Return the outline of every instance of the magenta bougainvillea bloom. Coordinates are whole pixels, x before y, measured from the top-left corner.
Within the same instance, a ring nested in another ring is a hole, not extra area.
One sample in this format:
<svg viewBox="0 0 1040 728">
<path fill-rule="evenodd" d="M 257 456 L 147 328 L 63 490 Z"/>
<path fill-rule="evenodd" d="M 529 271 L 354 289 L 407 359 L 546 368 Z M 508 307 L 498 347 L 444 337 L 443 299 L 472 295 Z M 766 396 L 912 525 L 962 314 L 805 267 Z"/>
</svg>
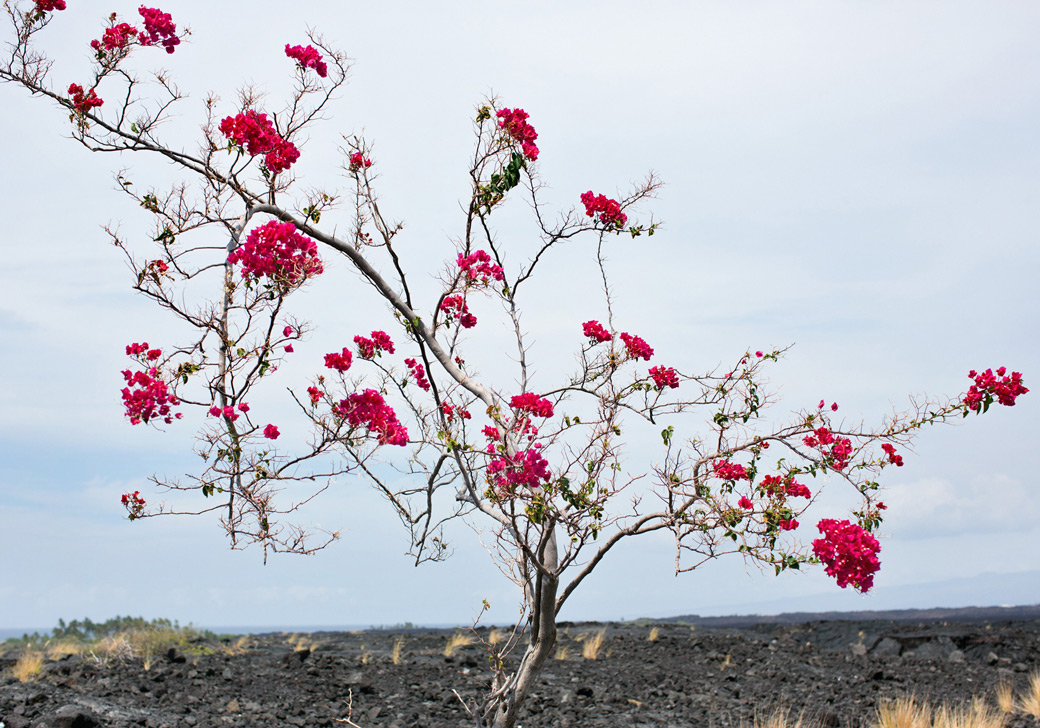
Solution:
<svg viewBox="0 0 1040 728">
<path fill-rule="evenodd" d="M 713 466 L 714 475 L 720 479 L 733 481 L 750 479 L 745 466 L 723 459 L 714 461 Z"/>
<path fill-rule="evenodd" d="M 509 495 L 519 486 L 530 488 L 537 488 L 552 479 L 547 460 L 540 453 L 541 443 L 535 443 L 527 450 L 519 451 L 511 458 L 501 453 L 492 459 L 487 468 L 488 480 L 495 485 L 499 494 L 503 496 Z"/>
<path fill-rule="evenodd" d="M 105 51 L 115 51 L 125 48 L 138 33 L 136 28 L 124 22 L 117 25 L 112 25 L 105 30 L 101 39 L 91 41 L 90 45 L 98 54 L 99 61 L 103 56 Z"/>
<path fill-rule="evenodd" d="M 673 388 L 677 388 L 679 384 L 678 376 L 674 368 L 661 366 L 655 366 L 649 370 L 649 374 L 653 380 L 656 388 L 660 390 L 666 387 Z"/>
<path fill-rule="evenodd" d="M 277 174 L 288 169 L 299 157 L 299 152 L 293 144 L 279 136 L 272 123 L 265 114 L 250 109 L 233 117 L 227 117 L 220 122 L 219 129 L 233 144 L 243 149 L 251 156 L 263 154 L 265 165 L 272 174 Z"/>
<path fill-rule="evenodd" d="M 172 21 L 171 15 L 156 8 L 148 8 L 142 5 L 138 11 L 143 20 L 144 30 L 139 36 L 141 44 L 147 46 L 158 43 L 162 45 L 168 54 L 174 53 L 175 48 L 181 42 L 176 33 L 176 26 Z"/>
<path fill-rule="evenodd" d="M 654 351 L 641 337 L 625 332 L 621 332 L 620 337 L 625 344 L 629 356 L 635 359 L 640 359 L 649 360 L 653 355 Z"/>
<path fill-rule="evenodd" d="M 297 61 L 298 65 L 301 70 L 314 69 L 317 75 L 323 78 L 327 77 L 327 65 L 319 51 L 310 45 L 304 46 L 291 46 L 286 43 L 285 50 L 286 56 Z"/>
<path fill-rule="evenodd" d="M 501 109 L 495 113 L 499 120 L 499 127 L 504 129 L 512 139 L 520 144 L 524 157 L 531 161 L 536 161 L 539 153 L 538 147 L 534 143 L 538 136 L 537 132 L 527 121 L 529 115 L 521 108 L 514 109 Z"/>
<path fill-rule="evenodd" d="M 512 397 L 510 401 L 510 406 L 515 409 L 545 418 L 553 416 L 554 410 L 552 403 L 531 392 L 526 392 Z"/>
<path fill-rule="evenodd" d="M 356 173 L 362 169 L 371 167 L 373 163 L 370 159 L 365 157 L 361 152 L 356 152 L 351 154 L 349 160 L 349 171 Z"/>
<path fill-rule="evenodd" d="M 367 389 L 363 392 L 349 395 L 333 408 L 333 413 L 347 422 L 353 427 L 364 426 L 370 433 L 377 436 L 379 444 L 386 444 L 404 446 L 408 444 L 408 434 L 406 429 L 398 420 L 394 411 L 376 390 Z"/>
<path fill-rule="evenodd" d="M 739 507 L 745 510 L 752 510 L 754 506 L 753 502 L 745 496 L 744 496 L 739 499 L 738 504 Z"/>
<path fill-rule="evenodd" d="M 836 579 L 839 587 L 844 588 L 851 585 L 862 593 L 872 588 L 874 575 L 880 568 L 880 562 L 877 555 L 880 551 L 880 546 L 876 538 L 860 526 L 845 520 L 823 519 L 816 526 L 824 536 L 814 541 L 812 545 L 813 552 L 826 566 L 825 572 Z"/>
<path fill-rule="evenodd" d="M 469 283 L 478 282 L 486 284 L 491 280 L 500 281 L 504 279 L 503 269 L 499 265 L 492 263 L 489 254 L 483 250 L 478 250 L 468 256 L 464 256 L 459 252 L 457 262 L 460 269 L 466 274 Z"/>
<path fill-rule="evenodd" d="M 97 96 L 93 88 L 85 93 L 84 88 L 74 83 L 68 87 L 68 92 L 74 108 L 76 112 L 82 115 L 87 113 L 92 109 L 103 105 L 103 100 Z"/>
<path fill-rule="evenodd" d="M 849 438 L 837 437 L 824 426 L 820 426 L 810 435 L 803 438 L 803 443 L 808 447 L 818 449 L 832 468 L 839 471 L 845 468 L 852 453 L 852 445 Z"/>
<path fill-rule="evenodd" d="M 580 200 L 584 204 L 587 216 L 592 217 L 598 222 L 609 229 L 621 230 L 627 222 L 627 216 L 622 212 L 618 202 L 601 194 L 597 196 L 590 190 L 580 195 Z"/>
<path fill-rule="evenodd" d="M 418 386 L 425 391 L 429 391 L 431 386 L 426 377 L 424 365 L 418 362 L 414 359 L 409 358 L 404 360 L 404 364 L 409 368 Z"/>
<path fill-rule="evenodd" d="M 468 306 L 463 296 L 456 295 L 444 297 L 439 309 L 446 314 L 448 324 L 457 318 L 461 326 L 468 329 L 474 327 L 477 323 L 477 319 L 473 314 L 469 312 Z"/>
<path fill-rule="evenodd" d="M 162 352 L 157 348 L 150 348 L 147 342 L 127 344 L 126 354 L 134 357 L 148 368 L 134 372 L 125 369 L 121 372 L 127 385 L 121 392 L 126 415 L 132 425 L 146 423 L 155 418 L 161 418 L 167 424 L 182 417 L 181 413 L 173 413 L 172 408 L 180 404 L 178 398 L 170 391 L 169 386 L 162 378 L 160 370 L 151 363 L 159 359 Z"/>
<path fill-rule="evenodd" d="M 583 334 L 594 343 L 602 343 L 612 340 L 611 334 L 596 320 L 592 320 L 583 323 Z"/>
<path fill-rule="evenodd" d="M 371 339 L 358 335 L 353 338 L 358 347 L 360 356 L 364 359 L 371 359 L 384 351 L 392 355 L 395 351 L 393 343 L 388 334 L 382 331 L 373 331 L 371 334 Z"/>
<path fill-rule="evenodd" d="M 58 11 L 62 11 L 66 9 L 66 4 L 65 0 L 35 0 L 36 10 L 39 13 Z"/>
<path fill-rule="evenodd" d="M 1017 397 L 1028 392 L 1027 388 L 1023 386 L 1021 373 L 1013 372 L 1008 376 L 1006 367 L 1000 367 L 994 372 L 991 368 L 979 374 L 974 370 L 970 371 L 968 376 L 974 380 L 963 401 L 968 408 L 977 413 L 984 411 L 995 399 L 1003 406 L 1014 406 Z"/>
<path fill-rule="evenodd" d="M 271 221 L 251 231 L 244 244 L 234 250 L 228 257 L 228 263 L 242 265 L 242 278 L 251 282 L 257 282 L 264 278 L 281 287 L 293 287 L 302 285 L 308 278 L 323 273 L 323 265 L 317 253 L 317 246 L 312 240 L 298 233 L 292 223 L 282 223 Z"/>
<path fill-rule="evenodd" d="M 888 443 L 884 443 L 882 446 L 882 450 L 886 453 L 888 462 L 894 464 L 898 467 L 902 467 L 904 463 L 902 456 L 897 454 L 894 446 Z"/>
<path fill-rule="evenodd" d="M 280 435 L 278 428 L 272 424 L 268 424 L 264 429 L 263 433 L 265 438 L 273 440 L 277 439 Z"/>
<path fill-rule="evenodd" d="M 340 353 L 329 353 L 324 356 L 325 367 L 341 372 L 345 372 L 350 368 L 352 361 L 352 354 L 345 346 Z"/>
</svg>

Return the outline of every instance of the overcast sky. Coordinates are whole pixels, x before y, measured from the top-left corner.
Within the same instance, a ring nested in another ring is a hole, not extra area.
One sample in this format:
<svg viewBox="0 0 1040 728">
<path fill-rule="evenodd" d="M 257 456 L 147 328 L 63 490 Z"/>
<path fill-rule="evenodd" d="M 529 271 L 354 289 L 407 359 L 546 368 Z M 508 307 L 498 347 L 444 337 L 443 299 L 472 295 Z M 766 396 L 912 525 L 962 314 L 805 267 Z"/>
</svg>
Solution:
<svg viewBox="0 0 1040 728">
<path fill-rule="evenodd" d="M 915 394 L 957 394 L 968 387 L 967 370 L 1006 365 L 1037 384 L 1040 160 L 1040 5 L 1030 2 L 644 2 L 474 2 L 297 3 L 298 13 L 270 0 L 216 3 L 171 0 L 162 7 L 193 35 L 174 55 L 140 52 L 133 62 L 144 71 L 161 63 L 190 95 L 167 130 L 176 143 L 192 147 L 207 91 L 221 96 L 220 115 L 235 113 L 235 91 L 248 82 L 267 90 L 271 110 L 280 108 L 292 71 L 282 49 L 314 27 L 356 60 L 349 86 L 303 146 L 298 170 L 304 185 L 346 186 L 337 169 L 338 135 L 363 132 L 374 148 L 383 210 L 406 223 L 401 243 L 416 279 L 437 291 L 424 269 L 454 256 L 450 239 L 460 233 L 474 107 L 490 93 L 532 115 L 548 202 L 567 210 L 588 188 L 612 196 L 655 169 L 667 186 L 639 215 L 665 222 L 658 236 L 612 241 L 609 254 L 619 325 L 643 335 L 664 363 L 703 372 L 746 351 L 796 345 L 769 376 L 784 396 L 776 417 L 826 398 L 852 422 L 875 422 Z M 520 600 L 466 525 L 452 532 L 457 554 L 445 564 L 411 568 L 405 534 L 384 502 L 357 482 L 343 482 L 311 514 L 322 526 L 343 530 L 343 539 L 315 557 L 275 557 L 264 567 L 258 551 L 231 552 L 215 519 L 159 519 L 127 523 L 118 495 L 138 489 L 152 501 L 147 476 L 190 472 L 191 418 L 164 433 L 127 424 L 119 400 L 127 342 L 173 345 L 189 334 L 130 290 L 129 273 L 100 226 L 117 223 L 133 245 L 146 245 L 152 220 L 116 191 L 112 173 L 124 167 L 140 187 L 177 179 L 170 167 L 137 158 L 91 155 L 71 139 L 67 113 L 8 84 L 0 88 L 0 202 L 4 215 L 0 291 L 0 628 L 51 628 L 58 619 L 135 614 L 207 625 L 352 625 L 469 622 L 487 598 L 493 623 L 513 619 Z M 882 570 L 869 597 L 840 590 L 820 570 L 776 578 L 729 559 L 676 579 L 668 538 L 651 536 L 617 549 L 566 606 L 564 619 L 611 619 L 682 614 L 1040 603 L 1040 497 L 1034 472 L 1039 427 L 1034 393 L 1014 407 L 923 433 L 904 468 L 884 471 L 890 517 L 883 529 Z M 370 292 L 339 262 L 292 304 L 318 328 L 273 390 L 304 382 L 324 353 L 373 328 Z M 557 259 L 524 320 L 536 343 L 532 355 L 544 380 L 571 367 L 590 291 L 572 273 L 589 261 L 589 241 Z M 104 6 L 73 0 L 41 37 L 56 59 L 50 80 L 56 89 L 89 77 L 89 47 L 113 9 L 135 23 L 136 4 Z M 520 204 L 500 222 L 503 237 L 521 246 L 534 232 Z M 853 502 L 839 491 L 817 503 L 816 517 L 842 516 Z M 645 472 L 650 456 L 634 447 L 627 468 Z M 813 516 L 797 535 L 811 541 Z"/>
</svg>

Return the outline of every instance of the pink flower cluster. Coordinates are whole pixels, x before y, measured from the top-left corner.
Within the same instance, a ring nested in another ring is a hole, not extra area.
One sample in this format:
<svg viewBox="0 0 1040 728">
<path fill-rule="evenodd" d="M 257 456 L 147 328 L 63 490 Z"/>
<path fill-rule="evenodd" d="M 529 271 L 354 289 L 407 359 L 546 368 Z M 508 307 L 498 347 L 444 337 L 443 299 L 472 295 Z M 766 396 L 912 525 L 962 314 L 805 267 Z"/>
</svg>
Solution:
<svg viewBox="0 0 1040 728">
<path fill-rule="evenodd" d="M 654 351 L 641 337 L 624 332 L 621 332 L 620 337 L 625 344 L 628 355 L 633 358 L 637 359 L 641 358 L 648 361 L 653 355 Z"/>
<path fill-rule="evenodd" d="M 264 164 L 272 174 L 277 174 L 288 169 L 299 157 L 299 152 L 295 145 L 279 136 L 272 123 L 265 114 L 249 110 L 232 117 L 223 118 L 218 129 L 234 144 L 245 149 L 250 156 L 265 155 Z"/>
<path fill-rule="evenodd" d="M 540 453 L 541 444 L 536 443 L 526 450 L 517 452 L 511 459 L 507 455 L 501 454 L 493 458 L 487 469 L 489 481 L 495 485 L 500 495 L 505 496 L 510 494 L 519 486 L 525 486 L 532 489 L 540 487 L 543 482 L 548 482 L 551 478 L 547 460 Z"/>
<path fill-rule="evenodd" d="M 591 320 L 583 323 L 583 334 L 593 343 L 603 343 L 611 340 L 612 336 L 597 320 Z"/>
<path fill-rule="evenodd" d="M 501 109 L 495 114 L 499 119 L 499 127 L 505 129 L 512 139 L 520 143 L 523 154 L 529 161 L 535 161 L 539 154 L 538 148 L 534 143 L 538 136 L 537 132 L 527 121 L 529 115 L 521 108 L 514 109 Z"/>
<path fill-rule="evenodd" d="M 319 77 L 325 78 L 327 75 L 327 65 L 324 61 L 322 56 L 317 49 L 310 45 L 305 46 L 291 46 L 286 43 L 285 50 L 286 56 L 297 61 L 299 68 L 304 71 L 309 68 L 314 69 Z"/>
<path fill-rule="evenodd" d="M 293 224 L 271 221 L 253 230 L 248 236 L 245 244 L 235 249 L 228 257 L 229 263 L 242 265 L 242 278 L 255 281 L 265 276 L 279 286 L 288 287 L 300 285 L 308 278 L 323 273 L 323 265 L 317 253 L 317 246 L 313 241 L 297 232 Z"/>
<path fill-rule="evenodd" d="M 93 88 L 85 93 L 84 88 L 74 83 L 68 87 L 68 93 L 71 99 L 75 111 L 82 115 L 88 113 L 92 109 L 103 105 L 103 100 L 97 96 Z"/>
<path fill-rule="evenodd" d="M 268 424 L 264 429 L 263 433 L 265 438 L 273 440 L 277 439 L 280 435 L 278 428 L 272 424 Z"/>
<path fill-rule="evenodd" d="M 62 11 L 66 9 L 66 4 L 65 0 L 35 0 L 36 7 L 36 11 L 40 13 L 54 11 Z"/>
<path fill-rule="evenodd" d="M 468 311 L 468 306 L 463 296 L 457 295 L 444 297 L 439 309 L 446 314 L 449 324 L 457 317 L 462 328 L 471 328 L 475 326 L 477 322 L 476 317 Z"/>
<path fill-rule="evenodd" d="M 750 477 L 746 470 L 745 466 L 723 459 L 714 461 L 713 466 L 714 475 L 721 479 L 729 481 L 746 480 Z"/>
<path fill-rule="evenodd" d="M 465 272 L 469 282 L 478 282 L 487 283 L 491 280 L 500 281 L 504 279 L 503 269 L 496 264 L 492 263 L 489 254 L 483 250 L 479 250 L 467 256 L 458 255 L 457 263 L 461 270 Z"/>
<path fill-rule="evenodd" d="M 159 8 L 147 8 L 142 5 L 137 12 L 143 17 L 144 32 L 140 34 L 140 41 L 142 45 L 148 46 L 160 43 L 165 49 L 168 54 L 174 53 L 175 47 L 181 43 L 176 34 L 176 26 L 172 21 L 171 14 L 162 12 Z"/>
<path fill-rule="evenodd" d="M 235 407 L 231 405 L 222 407 L 215 405 L 208 410 L 209 415 L 213 417 L 223 417 L 232 422 L 236 421 L 240 415 L 235 411 Z M 246 409 L 241 411 L 248 411 L 248 405 L 246 405 Z"/>
<path fill-rule="evenodd" d="M 803 438 L 804 444 L 808 447 L 819 449 L 825 458 L 830 459 L 831 467 L 839 471 L 845 468 L 852 453 L 852 444 L 848 438 L 835 437 L 824 425 L 814 430 L 814 434 Z M 825 450 L 829 445 L 830 451 Z"/>
<path fill-rule="evenodd" d="M 858 525 L 845 520 L 823 519 L 816 525 L 824 537 L 813 541 L 813 552 L 826 566 L 825 572 L 836 579 L 839 586 L 844 589 L 850 584 L 862 593 L 872 588 L 874 575 L 880 568 L 880 562 L 877 556 L 880 550 L 880 545 L 875 537 Z"/>
<path fill-rule="evenodd" d="M 322 391 L 318 388 L 313 386 L 307 387 L 307 392 L 312 406 L 316 405 L 322 397 Z"/>
<path fill-rule="evenodd" d="M 784 478 L 774 475 L 768 475 L 763 478 L 760 486 L 769 496 L 792 497 L 798 497 L 811 498 L 811 491 L 804 485 L 798 482 L 791 476 Z"/>
<path fill-rule="evenodd" d="M 674 368 L 661 366 L 655 366 L 649 370 L 649 374 L 653 380 L 656 388 L 660 390 L 666 387 L 675 388 L 679 386 L 678 376 Z"/>
<path fill-rule="evenodd" d="M 418 386 L 425 391 L 429 391 L 431 386 L 429 381 L 427 380 L 423 364 L 419 363 L 414 359 L 409 358 L 404 360 L 404 364 L 409 368 Z"/>
<path fill-rule="evenodd" d="M 1017 397 L 1030 391 L 1022 383 L 1022 375 L 1018 372 L 1013 372 L 1008 376 L 1006 367 L 999 367 L 995 373 L 990 368 L 980 374 L 973 370 L 969 372 L 969 377 L 973 378 L 975 383 L 971 387 L 965 396 L 964 403 L 968 408 L 977 413 L 992 403 L 994 396 L 1001 405 L 1008 406 L 1014 406 Z"/>
<path fill-rule="evenodd" d="M 145 371 L 132 372 L 126 369 L 121 372 L 128 387 L 123 388 L 121 393 L 126 415 L 132 425 L 146 423 L 154 417 L 162 417 L 165 424 L 171 424 L 174 418 L 181 419 L 182 413 L 172 413 L 172 407 L 179 405 L 179 401 L 162 379 L 157 367 L 152 366 Z M 157 360 L 161 355 L 161 349 L 149 349 L 148 343 L 135 343 L 126 346 L 126 354 L 137 357 L 143 362 Z"/>
<path fill-rule="evenodd" d="M 125 48 L 130 42 L 133 36 L 138 35 L 138 29 L 125 22 L 109 27 L 105 30 L 101 39 L 91 41 L 90 45 L 98 54 L 99 60 L 103 55 L 105 51 L 113 51 Z"/>
<path fill-rule="evenodd" d="M 449 422 L 452 421 L 456 415 L 460 416 L 464 420 L 470 420 L 472 417 L 471 413 L 467 410 L 453 405 L 445 401 L 441 406 L 441 410 Z"/>
<path fill-rule="evenodd" d="M 352 361 L 352 354 L 345 346 L 341 353 L 329 353 L 324 356 L 325 367 L 341 372 L 345 372 L 350 368 Z"/>
<path fill-rule="evenodd" d="M 132 493 L 126 493 L 121 496 L 121 503 L 127 510 L 132 520 L 140 516 L 143 511 L 146 502 L 140 495 L 140 491 L 135 491 Z"/>
<path fill-rule="evenodd" d="M 354 336 L 354 342 L 358 347 L 360 356 L 364 359 L 369 360 L 374 358 L 384 351 L 392 355 L 395 350 L 394 345 L 388 334 L 382 331 L 373 331 L 371 334 L 371 339 L 358 335 Z"/>
<path fill-rule="evenodd" d="M 888 443 L 882 444 L 882 449 L 887 455 L 888 462 L 894 464 L 898 467 L 902 467 L 904 463 L 902 456 L 897 454 L 894 446 Z"/>
<path fill-rule="evenodd" d="M 608 229 L 622 229 L 627 221 L 627 216 L 622 212 L 618 202 L 601 194 L 597 196 L 590 190 L 580 195 L 580 200 L 584 204 L 587 216 L 593 217 Z"/>
<path fill-rule="evenodd" d="M 333 408 L 333 413 L 345 420 L 353 427 L 363 426 L 367 428 L 369 433 L 377 436 L 379 444 L 386 444 L 402 446 L 408 445 L 408 434 L 406 428 L 399 422 L 394 411 L 376 390 L 367 389 L 363 392 L 349 395 Z"/>
<path fill-rule="evenodd" d="M 349 159 L 349 171 L 356 173 L 363 168 L 367 168 L 372 166 L 372 161 L 364 156 L 361 152 L 354 152 Z"/>
<path fill-rule="evenodd" d="M 525 393 L 513 396 L 510 400 L 510 407 L 520 411 L 529 413 L 544 418 L 552 417 L 554 413 L 554 409 L 552 403 L 531 392 Z"/>
</svg>

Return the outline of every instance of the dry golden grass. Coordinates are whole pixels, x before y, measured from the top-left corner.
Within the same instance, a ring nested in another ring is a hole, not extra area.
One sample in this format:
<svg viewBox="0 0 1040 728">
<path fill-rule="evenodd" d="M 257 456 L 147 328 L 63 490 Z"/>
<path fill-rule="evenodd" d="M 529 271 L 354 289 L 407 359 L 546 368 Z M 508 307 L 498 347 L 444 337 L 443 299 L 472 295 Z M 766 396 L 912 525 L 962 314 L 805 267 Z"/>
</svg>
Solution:
<svg viewBox="0 0 1040 728">
<path fill-rule="evenodd" d="M 405 640 L 403 636 L 399 636 L 394 639 L 391 654 L 391 660 L 394 665 L 398 665 L 400 664 L 403 653 L 404 644 Z"/>
<path fill-rule="evenodd" d="M 87 651 L 87 647 L 82 643 L 67 639 L 63 639 L 47 644 L 45 653 L 48 660 L 59 660 L 68 655 L 80 655 Z"/>
<path fill-rule="evenodd" d="M 448 638 L 447 642 L 443 651 L 444 657 L 451 657 L 458 648 L 474 644 L 476 640 L 474 636 L 468 633 L 461 632 L 457 632 Z"/>
<path fill-rule="evenodd" d="M 567 660 L 569 653 L 569 646 L 565 645 L 558 645 L 555 653 L 554 658 L 559 661 L 563 661 Z"/>
<path fill-rule="evenodd" d="M 581 636 L 582 646 L 582 654 L 585 659 L 595 660 L 599 658 L 605 639 L 606 630 L 605 628 L 595 633 L 586 633 Z"/>
<path fill-rule="evenodd" d="M 927 702 L 918 702 L 912 695 L 883 703 L 878 707 L 877 728 L 1002 728 L 1004 720 L 1003 715 L 979 697 L 973 698 L 971 702 L 953 706 L 943 704 L 933 710 Z"/>
<path fill-rule="evenodd" d="M 371 662 L 372 658 L 372 654 L 367 649 L 366 645 L 362 645 L 361 660 L 362 665 L 367 665 Z"/>
<path fill-rule="evenodd" d="M 724 660 L 720 664 L 719 668 L 720 672 L 725 670 L 732 665 L 732 654 L 728 652 Z"/>
<path fill-rule="evenodd" d="M 656 626 L 651 628 L 648 636 L 648 640 L 652 642 L 657 641 L 660 636 L 660 628 Z"/>
<path fill-rule="evenodd" d="M 488 639 L 488 643 L 495 646 L 505 641 L 507 637 L 507 633 L 503 630 L 497 628 L 493 628 L 490 633 Z"/>
<path fill-rule="evenodd" d="M 32 650 L 25 652 L 20 656 L 11 670 L 13 676 L 23 683 L 33 680 L 41 673 L 44 657 L 42 652 Z"/>
<path fill-rule="evenodd" d="M 1003 713 L 1007 714 L 1012 713 L 1015 709 L 1015 704 L 1012 685 L 1001 680 L 996 689 L 996 698 L 998 707 Z"/>
<path fill-rule="evenodd" d="M 1037 719 L 1040 719 L 1040 671 L 1036 671 L 1030 676 L 1029 683 L 1026 692 L 1021 695 L 1017 705 L 1018 709 L 1022 712 L 1032 716 Z"/>
<path fill-rule="evenodd" d="M 742 728 L 815 728 L 816 723 L 806 720 L 802 714 L 792 720 L 788 709 L 782 708 L 778 708 L 764 718 L 756 713 L 752 724 L 742 723 Z"/>
</svg>

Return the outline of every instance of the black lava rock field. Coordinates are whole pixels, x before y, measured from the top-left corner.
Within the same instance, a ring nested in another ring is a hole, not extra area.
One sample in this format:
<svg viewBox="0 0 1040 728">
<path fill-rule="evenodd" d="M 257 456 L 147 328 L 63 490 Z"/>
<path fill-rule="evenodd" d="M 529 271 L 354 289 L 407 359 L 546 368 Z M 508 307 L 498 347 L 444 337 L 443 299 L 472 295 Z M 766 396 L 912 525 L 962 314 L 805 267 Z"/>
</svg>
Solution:
<svg viewBox="0 0 1040 728">
<path fill-rule="evenodd" d="M 708 628 L 679 622 L 562 625 L 556 658 L 549 662 L 519 721 L 520 728 L 625 726 L 718 727 L 746 725 L 781 708 L 810 719 L 823 728 L 875 726 L 877 705 L 909 694 L 930 702 L 958 704 L 979 695 L 995 706 L 998 684 L 1010 684 L 1016 696 L 1023 693 L 1040 667 L 1040 620 L 1001 622 L 905 622 L 873 621 L 823 621 Z M 475 725 L 464 707 L 481 693 L 491 676 L 487 644 L 505 634 L 480 631 L 400 630 L 295 635 L 273 634 L 201 641 L 155 654 L 85 653 L 47 657 L 38 672 L 24 683 L 13 676 L 19 655 L 9 654 L 0 660 L 0 722 L 4 728 L 182 728 L 347 726 L 344 717 L 363 728 L 394 727 L 452 728 Z M 1040 721 L 1025 712 L 1013 711 L 1004 716 L 1008 728 L 1040 728 Z M 474 638 L 461 641 L 449 650 L 449 639 L 456 634 Z"/>
</svg>

